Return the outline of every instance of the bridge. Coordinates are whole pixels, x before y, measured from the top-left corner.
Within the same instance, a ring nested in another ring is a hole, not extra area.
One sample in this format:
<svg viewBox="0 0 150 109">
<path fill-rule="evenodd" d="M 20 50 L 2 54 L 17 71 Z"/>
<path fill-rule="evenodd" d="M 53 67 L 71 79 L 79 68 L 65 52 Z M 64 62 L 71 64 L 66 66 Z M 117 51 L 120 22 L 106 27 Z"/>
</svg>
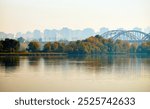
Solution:
<svg viewBox="0 0 150 109">
<path fill-rule="evenodd" d="M 110 30 L 112 31 L 108 31 L 100 35 L 105 38 L 113 38 L 111 39 L 115 40 L 119 39 L 127 41 L 131 43 L 135 43 L 133 42 L 140 43 L 150 41 L 150 33 L 148 34 L 140 31 L 132 30 L 127 30 L 129 31 L 123 30 Z"/>
</svg>

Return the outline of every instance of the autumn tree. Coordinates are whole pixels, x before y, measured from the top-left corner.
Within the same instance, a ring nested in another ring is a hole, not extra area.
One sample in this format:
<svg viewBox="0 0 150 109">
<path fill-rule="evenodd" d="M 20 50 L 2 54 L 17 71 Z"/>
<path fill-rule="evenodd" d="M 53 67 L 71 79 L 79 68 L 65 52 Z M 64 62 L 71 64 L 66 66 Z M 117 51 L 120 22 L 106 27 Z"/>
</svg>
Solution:
<svg viewBox="0 0 150 109">
<path fill-rule="evenodd" d="M 55 42 L 51 44 L 51 47 L 52 51 L 56 52 L 59 46 L 59 42 Z"/>
<path fill-rule="evenodd" d="M 27 51 L 28 50 L 30 52 L 36 52 L 40 51 L 40 46 L 41 46 L 39 42 L 35 41 L 31 41 L 28 45 Z"/>
<path fill-rule="evenodd" d="M 116 40 L 115 43 L 114 47 L 115 46 L 114 48 L 116 49 L 114 49 L 115 53 L 123 52 L 122 51 L 122 47 L 123 41 L 121 40 Z"/>
<path fill-rule="evenodd" d="M 46 52 L 50 52 L 51 50 L 51 42 L 47 42 L 44 46 L 43 51 Z"/>
<path fill-rule="evenodd" d="M 133 43 L 132 45 L 131 43 L 130 50 L 131 53 L 136 53 L 138 46 L 138 44 L 137 43 Z"/>
<path fill-rule="evenodd" d="M 150 42 L 144 42 L 139 46 L 138 47 L 137 52 L 144 53 L 150 53 Z"/>
<path fill-rule="evenodd" d="M 126 41 L 123 41 L 122 47 L 122 51 L 127 53 L 130 52 L 130 43 Z"/>
</svg>

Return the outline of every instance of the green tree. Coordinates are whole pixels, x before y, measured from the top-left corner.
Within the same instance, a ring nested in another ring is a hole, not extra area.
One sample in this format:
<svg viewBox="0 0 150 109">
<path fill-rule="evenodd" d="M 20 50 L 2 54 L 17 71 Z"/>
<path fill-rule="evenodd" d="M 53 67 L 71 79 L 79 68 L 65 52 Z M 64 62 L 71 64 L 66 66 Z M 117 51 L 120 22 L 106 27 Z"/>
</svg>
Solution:
<svg viewBox="0 0 150 109">
<path fill-rule="evenodd" d="M 107 42 L 108 52 L 110 53 L 114 52 L 114 43 L 113 39 L 109 38 Z"/>
<path fill-rule="evenodd" d="M 73 52 L 73 48 L 68 44 L 67 46 L 66 44 L 64 51 L 67 53 L 72 54 Z"/>
<path fill-rule="evenodd" d="M 57 51 L 58 52 L 64 52 L 65 50 L 65 44 L 63 43 L 59 43 L 59 45 Z"/>
<path fill-rule="evenodd" d="M 5 39 L 5 41 L 2 41 L 3 50 L 1 51 L 6 52 L 18 52 L 19 50 L 20 44 L 17 40 L 11 39 Z"/>
<path fill-rule="evenodd" d="M 150 51 L 150 42 L 145 42 L 141 44 L 141 52 L 145 53 L 149 53 Z"/>
<path fill-rule="evenodd" d="M 3 50 L 3 45 L 1 40 L 0 42 L 0 52 L 4 51 Z"/>
</svg>

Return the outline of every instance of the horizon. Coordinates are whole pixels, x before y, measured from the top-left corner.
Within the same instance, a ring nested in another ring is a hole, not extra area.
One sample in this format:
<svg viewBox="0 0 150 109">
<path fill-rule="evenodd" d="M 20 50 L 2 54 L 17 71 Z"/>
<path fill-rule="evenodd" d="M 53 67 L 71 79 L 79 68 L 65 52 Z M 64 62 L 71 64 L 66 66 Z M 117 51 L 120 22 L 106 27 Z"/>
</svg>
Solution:
<svg viewBox="0 0 150 109">
<path fill-rule="evenodd" d="M 150 1 L 148 0 L 114 0 L 113 1 L 109 0 L 76 0 L 21 0 L 0 0 L 0 10 L 1 14 L 0 27 L 0 31 L 9 33 L 13 33 L 22 32 L 24 33 L 28 31 L 33 31 L 36 29 L 41 31 L 47 28 L 50 29 L 60 29 L 64 27 L 67 27 L 73 29 L 73 30 L 78 29 L 91 28 L 98 32 L 101 27 L 106 27 L 112 30 L 113 29 L 121 28 L 130 29 L 135 27 L 146 28 L 150 27 L 150 12 L 149 14 L 150 6 L 149 8 Z"/>
<path fill-rule="evenodd" d="M 79 28 L 62 27 L 60 28 L 47 28 L 40 30 L 41 29 L 36 29 L 36 28 L 32 30 L 28 30 L 24 32 L 20 31 L 16 32 L 10 32 L 0 31 L 1 32 L 8 34 L 12 34 L 16 35 L 18 33 L 27 34 L 25 33 L 31 32 L 32 33 L 37 30 L 37 31 L 41 31 L 39 32 L 44 33 L 45 30 L 49 30 L 56 31 L 54 30 L 59 31 L 60 31 L 67 28 L 68 29 L 74 31 L 79 30 L 80 31 L 84 31 L 86 29 L 90 29 L 94 30 L 95 33 L 100 33 L 101 31 L 101 29 L 108 29 L 108 31 L 115 30 L 125 30 L 126 31 L 131 30 L 135 30 L 147 33 L 148 35 L 150 32 L 150 26 L 143 28 L 138 27 L 128 28 L 124 28 L 122 27 L 111 29 L 112 28 L 102 27 L 97 30 L 93 29 L 95 28 L 87 27 L 81 29 Z"/>
<path fill-rule="evenodd" d="M 70 41 L 79 40 L 85 39 L 91 36 L 102 35 L 106 33 L 106 32 L 110 32 L 115 30 L 109 30 L 111 29 L 104 27 L 99 30 L 100 31 L 95 31 L 94 29 L 90 28 L 86 28 L 82 30 L 76 30 L 66 27 L 59 29 L 46 29 L 42 31 L 40 30 L 35 29 L 34 31 L 27 31 L 26 33 L 18 32 L 14 34 L 10 33 L 0 32 L 0 39 L 11 38 L 17 38 L 15 39 L 22 37 L 27 40 L 34 40 L 32 39 L 45 41 L 52 40 L 50 41 L 62 40 L 66 40 Z M 115 29 L 118 30 L 122 30 L 128 32 L 134 30 L 136 32 L 144 32 L 144 34 L 150 34 L 150 27 L 147 28 L 147 33 L 145 28 L 145 30 L 141 28 L 137 27 L 133 28 L 129 30 L 122 28 Z"/>
</svg>

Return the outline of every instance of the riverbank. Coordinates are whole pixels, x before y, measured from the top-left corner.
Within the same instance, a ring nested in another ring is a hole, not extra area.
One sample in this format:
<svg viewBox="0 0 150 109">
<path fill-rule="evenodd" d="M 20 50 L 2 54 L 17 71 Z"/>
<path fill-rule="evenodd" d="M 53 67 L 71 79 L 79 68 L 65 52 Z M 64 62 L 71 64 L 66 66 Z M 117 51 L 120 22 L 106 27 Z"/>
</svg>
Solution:
<svg viewBox="0 0 150 109">
<path fill-rule="evenodd" d="M 102 55 L 100 56 L 107 55 L 142 55 L 140 54 L 144 55 L 142 54 L 146 55 L 149 55 L 149 53 L 123 53 L 125 52 L 119 53 L 107 53 L 93 54 L 81 54 L 77 53 L 79 54 L 75 53 L 63 53 L 49 52 L 50 53 L 46 52 L 19 52 L 13 53 L 14 52 L 10 53 L 0 53 L 0 56 L 51 56 L 55 57 L 60 56 L 81 56 L 90 55 L 95 56 Z"/>
<path fill-rule="evenodd" d="M 28 52 L 18 52 L 16 53 L 0 53 L 0 56 L 67 56 L 67 53 L 51 53 L 37 52 L 32 53 Z"/>
</svg>

